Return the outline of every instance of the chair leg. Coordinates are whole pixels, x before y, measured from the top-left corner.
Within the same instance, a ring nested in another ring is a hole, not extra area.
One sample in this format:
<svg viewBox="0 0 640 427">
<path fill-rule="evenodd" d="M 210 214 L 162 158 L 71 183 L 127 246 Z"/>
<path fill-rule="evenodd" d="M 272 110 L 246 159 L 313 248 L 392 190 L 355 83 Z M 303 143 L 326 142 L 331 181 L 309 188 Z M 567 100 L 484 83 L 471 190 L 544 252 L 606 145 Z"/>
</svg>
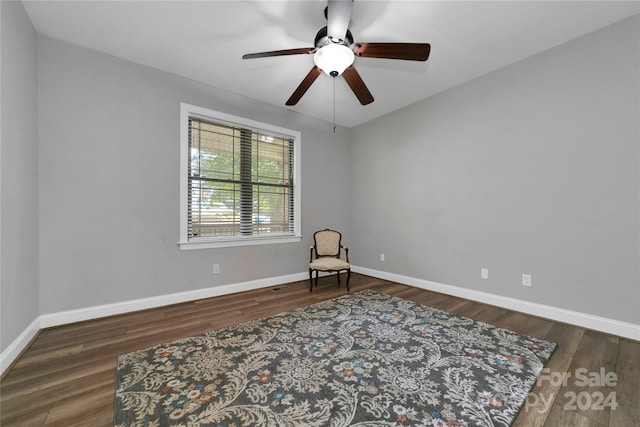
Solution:
<svg viewBox="0 0 640 427">
<path fill-rule="evenodd" d="M 350 289 L 349 286 L 351 271 L 349 268 L 347 271 L 347 290 L 349 293 Z"/>
<path fill-rule="evenodd" d="M 315 285 L 317 289 L 318 284 L 318 280 L 319 272 L 320 271 L 316 270 L 315 279 Z"/>
<path fill-rule="evenodd" d="M 337 280 L 339 286 L 341 284 L 340 279 L 340 271 L 337 271 L 336 276 L 337 274 Z"/>
<path fill-rule="evenodd" d="M 311 293 L 313 289 L 313 285 L 312 276 L 313 270 L 311 269 L 309 269 L 309 280 L 310 286 L 309 290 Z"/>
</svg>

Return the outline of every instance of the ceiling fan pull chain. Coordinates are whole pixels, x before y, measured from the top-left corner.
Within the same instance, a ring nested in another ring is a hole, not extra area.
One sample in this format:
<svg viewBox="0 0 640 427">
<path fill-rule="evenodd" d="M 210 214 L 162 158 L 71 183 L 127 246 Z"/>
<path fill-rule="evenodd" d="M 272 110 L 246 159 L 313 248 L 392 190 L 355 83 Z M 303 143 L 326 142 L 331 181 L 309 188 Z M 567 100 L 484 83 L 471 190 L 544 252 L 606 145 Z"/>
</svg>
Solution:
<svg viewBox="0 0 640 427">
<path fill-rule="evenodd" d="M 336 79 L 334 75 L 333 77 L 333 132 L 335 135 L 336 131 L 336 94 L 335 85 Z"/>
</svg>

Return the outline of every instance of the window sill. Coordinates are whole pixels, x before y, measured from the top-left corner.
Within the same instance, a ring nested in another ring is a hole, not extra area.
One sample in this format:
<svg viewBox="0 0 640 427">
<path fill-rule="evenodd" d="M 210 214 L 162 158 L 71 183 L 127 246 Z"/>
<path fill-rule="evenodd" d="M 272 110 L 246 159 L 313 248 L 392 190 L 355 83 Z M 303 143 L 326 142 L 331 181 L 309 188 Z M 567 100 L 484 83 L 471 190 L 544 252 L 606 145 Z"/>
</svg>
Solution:
<svg viewBox="0 0 640 427">
<path fill-rule="evenodd" d="M 177 242 L 181 250 L 207 249 L 229 247 L 260 245 L 287 243 L 297 243 L 302 240 L 302 236 L 283 236 L 279 237 L 250 237 L 244 238 L 240 237 L 230 238 L 213 238 L 194 241 L 183 241 Z"/>
</svg>

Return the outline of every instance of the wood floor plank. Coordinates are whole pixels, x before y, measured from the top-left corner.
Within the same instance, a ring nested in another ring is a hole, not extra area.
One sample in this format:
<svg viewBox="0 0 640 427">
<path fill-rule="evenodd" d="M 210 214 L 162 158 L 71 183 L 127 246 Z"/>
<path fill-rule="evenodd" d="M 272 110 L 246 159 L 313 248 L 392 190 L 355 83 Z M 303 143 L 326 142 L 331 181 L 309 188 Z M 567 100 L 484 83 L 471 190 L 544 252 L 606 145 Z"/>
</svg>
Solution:
<svg viewBox="0 0 640 427">
<path fill-rule="evenodd" d="M 46 368 L 41 368 L 39 375 L 22 380 L 20 379 L 14 380 L 12 384 L 3 385 L 0 400 L 1 403 L 9 402 L 18 397 L 28 395 L 37 392 L 45 392 L 53 387 L 60 386 L 76 380 L 91 378 L 95 377 L 96 373 L 101 373 L 107 370 L 114 370 L 116 361 L 114 357 L 112 358 L 95 361 L 90 359 L 85 360 L 81 359 L 77 359 L 65 369 L 52 372 L 49 374 L 44 373 Z"/>
<path fill-rule="evenodd" d="M 64 399 L 81 400 L 87 395 L 91 395 L 96 389 L 105 386 L 115 388 L 115 371 L 110 368 L 102 372 L 97 372 L 91 376 L 77 379 L 71 379 L 58 385 L 53 385 L 41 390 L 35 390 L 30 393 L 21 395 L 11 399 L 2 407 L 2 412 L 3 416 L 15 417 L 27 414 L 30 412 L 37 412 L 44 409 L 48 412 L 53 404 Z"/>
<path fill-rule="evenodd" d="M 56 360 L 62 358 L 67 358 L 71 356 L 79 354 L 82 350 L 82 344 L 75 345 L 71 344 L 63 347 L 46 351 L 34 351 L 24 355 L 13 366 L 14 369 L 28 368 L 34 365 L 40 365 L 48 361 Z"/>
<path fill-rule="evenodd" d="M 640 409 L 637 404 L 632 404 L 626 401 L 621 401 L 618 405 L 615 410 L 611 410 L 609 422 L 608 426 L 640 426 Z"/>
<path fill-rule="evenodd" d="M 562 380 L 557 380 L 563 373 L 567 372 L 575 355 L 580 342 L 584 333 L 582 329 L 560 324 L 554 324 L 547 334 L 542 338 L 558 344 L 554 353 L 544 369 L 536 384 L 529 394 L 524 407 L 520 412 L 514 423 L 514 426 L 545 426 L 550 412 L 562 386 Z M 549 424 L 554 427 L 562 424 Z"/>
<path fill-rule="evenodd" d="M 88 395 L 84 397 L 82 406 L 77 406 L 77 398 L 74 396 L 59 400 L 52 405 L 44 425 L 66 422 L 70 424 L 75 420 L 93 420 L 93 414 L 98 413 L 106 406 L 113 410 L 116 404 L 107 404 L 113 400 L 114 390 L 114 384 L 106 384 L 100 387 L 94 388 Z"/>
<path fill-rule="evenodd" d="M 614 337 L 590 331 L 586 331 L 583 335 L 577 350 L 566 373 L 569 374 L 566 384 L 562 385 L 549 416 L 550 418 L 561 417 L 567 417 L 571 419 L 578 419 L 587 418 L 595 425 L 608 425 L 610 416 L 611 408 L 604 399 L 600 399 L 600 396 L 607 397 L 614 391 L 614 387 L 598 384 L 592 385 L 588 379 L 595 375 L 603 379 L 605 375 L 600 373 L 615 372 L 619 339 Z M 576 417 L 571 416 L 566 413 L 574 413 Z"/>
<path fill-rule="evenodd" d="M 616 365 L 617 383 L 615 390 L 619 396 L 619 401 L 628 403 L 630 406 L 634 406 L 640 410 L 640 346 L 629 340 L 621 339 L 618 348 L 618 355 Z"/>
<path fill-rule="evenodd" d="M 291 310 L 347 294 L 344 274 L 339 287 L 334 276 L 320 278 L 318 286 L 309 293 L 308 280 L 256 290 L 193 301 L 42 330 L 0 382 L 0 426 L 111 426 L 113 421 L 116 362 L 118 355 L 199 334 L 231 325 Z M 513 425 L 524 427 L 536 426 L 547 427 L 567 426 L 610 427 L 640 425 L 640 343 L 598 333 L 497 307 L 353 273 L 351 280 L 351 293 L 368 289 L 403 298 L 528 335 L 543 338 L 559 344 L 547 366 L 551 373 L 573 372 L 580 367 L 597 370 L 601 367 L 618 373 L 619 383 L 610 389 L 615 391 L 619 404 L 615 410 L 601 411 L 580 411 L 564 410 L 561 395 L 571 390 L 592 392 L 605 389 L 600 387 L 585 388 L 555 385 L 547 381 L 539 381 L 530 394 L 546 398 L 551 403 L 545 407 L 530 400 L 528 408 L 521 410 Z"/>
<path fill-rule="evenodd" d="M 31 410 L 30 411 L 17 414 L 0 412 L 2 415 L 2 420 L 0 425 L 5 426 L 43 426 L 49 411 L 50 405 Z"/>
<path fill-rule="evenodd" d="M 618 405 L 616 409 L 611 411 L 610 416 L 609 425 L 632 426 L 640 426 L 640 345 L 629 340 L 624 339 L 620 339 L 618 350 L 618 355 L 616 365 L 617 383 L 614 389 L 615 394 Z"/>
<path fill-rule="evenodd" d="M 502 308 L 491 306 L 485 306 L 484 309 L 479 312 L 475 315 L 473 319 L 482 322 L 490 324 L 497 322 L 504 316 L 508 313 L 508 310 Z"/>
</svg>

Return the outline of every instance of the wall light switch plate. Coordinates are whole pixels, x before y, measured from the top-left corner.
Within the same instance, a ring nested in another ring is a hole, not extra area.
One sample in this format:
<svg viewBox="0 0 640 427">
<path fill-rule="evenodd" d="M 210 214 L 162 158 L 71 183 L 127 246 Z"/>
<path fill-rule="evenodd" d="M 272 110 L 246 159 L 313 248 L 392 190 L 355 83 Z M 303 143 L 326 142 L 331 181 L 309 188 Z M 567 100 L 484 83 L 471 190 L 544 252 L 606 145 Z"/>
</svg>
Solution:
<svg viewBox="0 0 640 427">
<path fill-rule="evenodd" d="M 522 286 L 526 286 L 531 287 L 532 285 L 532 276 L 529 274 L 522 274 Z"/>
<path fill-rule="evenodd" d="M 484 279 L 488 279 L 488 275 L 489 275 L 488 269 L 484 268 L 482 268 L 481 271 L 481 278 Z"/>
</svg>

